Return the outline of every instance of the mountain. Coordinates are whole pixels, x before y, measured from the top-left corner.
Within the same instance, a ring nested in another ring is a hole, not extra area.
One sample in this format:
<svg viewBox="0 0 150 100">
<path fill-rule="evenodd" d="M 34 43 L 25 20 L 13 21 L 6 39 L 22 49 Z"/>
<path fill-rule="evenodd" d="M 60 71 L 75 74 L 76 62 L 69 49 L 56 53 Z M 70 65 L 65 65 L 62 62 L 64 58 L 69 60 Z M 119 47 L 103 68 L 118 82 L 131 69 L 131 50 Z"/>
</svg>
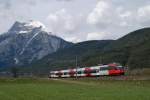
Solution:
<svg viewBox="0 0 150 100">
<path fill-rule="evenodd" d="M 47 32 L 46 29 L 46 28 L 41 22 L 37 21 L 21 22 L 16 21 L 13 25 L 7 32 L 1 35 L 0 36 L 0 67 L 11 66 L 17 66 L 29 64 L 34 61 L 38 60 L 47 55 L 51 53 L 55 52 L 60 49 L 62 49 L 68 47 L 72 45 L 72 43 L 66 41 L 54 35 L 53 36 L 51 32 Z"/>
<path fill-rule="evenodd" d="M 68 68 L 72 68 L 76 66 L 76 55 L 78 58 L 78 66 L 82 67 L 85 66 L 89 66 L 96 65 L 100 63 L 106 64 L 105 63 L 117 62 L 122 64 L 123 65 L 127 66 L 131 69 L 142 68 L 149 68 L 150 62 L 150 28 L 143 28 L 130 33 L 123 37 L 117 40 L 107 40 L 93 41 L 89 41 L 78 43 L 68 48 L 63 49 L 56 52 L 48 55 L 43 58 L 40 60 L 31 64 L 33 70 L 36 69 L 36 70 L 43 69 L 43 72 L 45 69 L 52 70 Z M 43 66 L 42 68 L 40 67 Z"/>
<path fill-rule="evenodd" d="M 52 70 L 68 68 L 74 68 L 76 65 L 80 67 L 97 65 L 101 63 L 105 64 L 113 62 L 117 62 L 129 67 L 130 69 L 149 68 L 150 62 L 150 28 L 145 28 L 141 29 L 131 32 L 128 34 L 119 39 L 115 40 L 99 40 L 87 41 L 74 44 L 66 41 L 54 35 L 50 32 L 47 32 L 46 27 L 41 23 L 37 21 L 30 21 L 28 22 L 15 22 L 13 26 L 5 33 L 1 35 L 0 36 L 0 67 L 3 66 L 19 66 L 22 71 L 30 71 L 42 73 L 49 72 L 49 70 Z"/>
<path fill-rule="evenodd" d="M 111 61 L 119 62 L 123 64 L 124 65 L 129 66 L 130 69 L 141 68 L 149 68 L 150 62 L 150 28 L 144 28 L 132 32 L 121 38 L 115 41 L 109 45 L 104 48 L 103 56 L 105 57 L 104 60 L 108 62 Z"/>
<path fill-rule="evenodd" d="M 93 41 L 88 41 L 77 43 L 68 48 L 65 48 L 57 51 L 57 52 L 50 54 L 39 60 L 33 63 L 29 66 L 29 68 L 33 68 L 29 70 L 39 71 L 39 68 L 41 72 L 46 72 L 50 70 L 62 69 L 67 68 L 72 68 L 76 66 L 76 56 L 78 60 L 78 65 L 81 67 L 85 66 L 89 66 L 90 64 L 87 63 L 89 58 L 93 59 L 94 64 L 98 59 L 98 63 L 99 61 L 100 63 L 99 58 L 97 59 L 96 60 L 94 56 L 92 56 L 96 53 L 98 53 L 102 51 L 105 46 L 110 44 L 110 43 L 114 41 L 115 40 L 91 40 Z"/>
</svg>

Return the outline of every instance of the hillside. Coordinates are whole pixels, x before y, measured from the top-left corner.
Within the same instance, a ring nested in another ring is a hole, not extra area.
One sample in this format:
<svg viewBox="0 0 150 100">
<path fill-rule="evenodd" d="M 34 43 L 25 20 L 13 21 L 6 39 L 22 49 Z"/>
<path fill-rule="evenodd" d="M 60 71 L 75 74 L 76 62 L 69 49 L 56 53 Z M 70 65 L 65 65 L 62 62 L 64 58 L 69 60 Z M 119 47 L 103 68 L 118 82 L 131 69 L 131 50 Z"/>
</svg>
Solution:
<svg viewBox="0 0 150 100">
<path fill-rule="evenodd" d="M 97 52 L 101 52 L 99 51 L 104 48 L 104 47 L 114 41 L 112 40 L 94 40 L 92 41 L 87 41 L 75 44 L 68 48 L 60 50 L 54 53 L 47 56 L 40 60 L 35 62 L 31 65 L 29 66 L 31 67 L 28 67 L 30 70 L 34 70 L 39 71 L 40 68 L 40 71 L 47 71 L 55 69 L 69 68 L 73 68 L 76 64 L 76 56 L 78 60 L 78 65 L 82 66 L 86 66 L 85 61 L 82 60 L 87 60 L 85 59 L 92 56 L 88 56 L 94 54 Z M 24 67 L 26 70 L 27 66 Z"/>
<path fill-rule="evenodd" d="M 78 43 L 69 48 L 61 50 L 49 55 L 38 61 L 33 63 L 31 66 L 32 66 L 32 70 L 44 69 L 43 70 L 43 71 L 46 69 L 51 70 L 56 69 L 71 68 L 76 66 L 76 55 L 78 58 L 78 66 L 82 67 L 83 66 L 89 66 L 96 65 L 100 63 L 104 63 L 117 62 L 121 63 L 123 65 L 129 66 L 130 69 L 139 68 L 148 68 L 150 64 L 150 28 L 144 28 L 130 33 L 123 37 L 117 40 L 93 41 L 89 41 Z"/>
<path fill-rule="evenodd" d="M 115 41 L 109 45 L 104 48 L 104 54 L 103 52 L 104 60 L 105 61 L 109 62 L 113 61 L 122 63 L 124 65 L 130 66 L 128 67 L 132 69 L 137 68 L 150 67 L 149 64 L 150 66 L 150 28 L 142 28 L 144 29 L 137 30 L 133 32 L 129 33 L 129 34 Z"/>
</svg>

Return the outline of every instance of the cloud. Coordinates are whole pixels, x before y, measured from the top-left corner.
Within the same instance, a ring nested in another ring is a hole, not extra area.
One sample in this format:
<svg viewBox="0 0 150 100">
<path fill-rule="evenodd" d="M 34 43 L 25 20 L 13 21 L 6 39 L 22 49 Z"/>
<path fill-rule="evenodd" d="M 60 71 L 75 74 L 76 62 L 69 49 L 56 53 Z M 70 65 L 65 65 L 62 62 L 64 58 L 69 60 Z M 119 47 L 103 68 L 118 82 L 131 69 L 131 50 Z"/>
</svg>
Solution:
<svg viewBox="0 0 150 100">
<path fill-rule="evenodd" d="M 55 0 L 58 1 L 66 1 L 64 2 L 74 1 L 72 0 Z"/>
<path fill-rule="evenodd" d="M 135 30 L 139 28 L 146 27 L 150 26 L 150 0 L 148 3 L 148 0 L 144 0 L 142 3 L 140 0 L 136 0 L 138 1 L 136 3 L 132 1 L 128 1 L 124 2 L 124 0 L 99 0 L 96 5 L 93 9 L 88 15 L 87 20 L 87 24 L 93 28 L 95 28 L 101 32 L 105 31 L 105 33 L 111 33 L 108 37 L 114 39 L 116 39 L 126 34 L 131 31 Z M 99 34 L 94 33 L 93 36 L 93 39 L 95 36 Z M 102 35 L 100 35 L 98 36 L 102 37 Z M 91 38 L 92 36 L 91 36 L 92 34 L 90 34 Z"/>
<path fill-rule="evenodd" d="M 0 0 L 0 8 L 9 9 L 11 8 L 11 4 L 10 0 L 7 0 L 3 1 L 5 0 Z"/>
<path fill-rule="evenodd" d="M 87 37 L 86 40 L 103 40 L 108 39 L 107 36 L 108 35 L 110 34 L 103 32 L 90 32 L 92 33 L 87 33 Z"/>
<path fill-rule="evenodd" d="M 51 31 L 58 36 L 70 41 L 77 42 L 86 40 L 97 39 L 116 39 L 130 32 L 143 27 L 149 27 L 150 25 L 150 0 L 85 0 L 71 0 L 0 0 L 0 24 L 0 33 L 7 31 L 16 20 L 25 21 L 33 19 L 33 20 L 37 20 L 41 22 L 46 25 L 49 31 Z"/>
<path fill-rule="evenodd" d="M 87 23 L 92 26 L 95 26 L 100 29 L 105 30 L 110 27 L 115 26 L 117 26 L 121 24 L 122 22 L 120 21 L 124 21 L 125 24 L 125 19 L 130 16 L 131 13 L 128 10 L 128 12 L 123 10 L 125 9 L 121 6 L 114 5 L 113 1 L 107 0 L 100 0 L 96 5 L 94 9 L 93 8 L 92 12 L 90 12 L 87 18 Z"/>
<path fill-rule="evenodd" d="M 83 41 L 79 38 L 74 36 L 70 37 L 67 37 L 63 38 L 67 41 L 70 41 L 75 43 Z"/>
<path fill-rule="evenodd" d="M 68 13 L 67 12 L 65 9 L 60 9 L 62 10 L 57 11 L 54 13 L 50 13 L 47 18 L 48 22 L 49 22 L 49 26 L 50 26 L 52 32 L 57 32 L 55 33 L 60 32 L 70 32 L 74 30 L 76 26 L 75 27 L 74 21 L 72 15 L 71 15 Z"/>
<path fill-rule="evenodd" d="M 57 10 L 56 12 L 52 13 L 49 14 L 46 19 L 48 24 L 47 24 L 50 30 L 51 31 L 57 34 L 57 33 L 60 34 L 64 33 L 67 34 L 73 34 L 80 30 L 81 27 L 82 29 L 82 25 L 86 22 L 84 21 L 85 19 L 84 17 L 84 20 L 82 14 L 73 15 L 67 11 L 67 10 L 63 8 L 64 9 Z"/>
<path fill-rule="evenodd" d="M 150 14 L 150 5 L 146 5 L 146 6 L 139 8 L 137 12 L 137 18 L 138 16 L 137 20 L 140 24 L 146 26 L 150 26 L 150 16 L 149 18 Z"/>
<path fill-rule="evenodd" d="M 87 21 L 89 24 L 101 26 L 102 28 L 106 27 L 108 23 L 110 23 L 111 20 L 108 18 L 110 14 L 108 13 L 112 13 L 110 11 L 110 4 L 107 2 L 103 1 L 99 1 L 96 6 L 90 14 L 89 15 L 88 14 Z"/>
</svg>

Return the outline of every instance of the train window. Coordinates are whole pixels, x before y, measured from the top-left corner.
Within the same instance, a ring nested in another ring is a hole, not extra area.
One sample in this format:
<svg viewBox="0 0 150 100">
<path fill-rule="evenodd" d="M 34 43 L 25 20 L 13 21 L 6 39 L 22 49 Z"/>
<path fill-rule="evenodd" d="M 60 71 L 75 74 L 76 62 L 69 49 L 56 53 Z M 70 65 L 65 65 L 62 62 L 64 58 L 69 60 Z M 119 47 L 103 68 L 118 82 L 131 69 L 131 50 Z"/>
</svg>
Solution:
<svg viewBox="0 0 150 100">
<path fill-rule="evenodd" d="M 82 74 L 83 71 L 78 71 L 77 74 Z"/>
<path fill-rule="evenodd" d="M 90 72 L 90 70 L 85 70 L 84 72 L 85 74 L 89 74 Z"/>
<path fill-rule="evenodd" d="M 112 67 L 110 66 L 109 65 L 108 70 L 116 70 L 116 67 Z"/>
<path fill-rule="evenodd" d="M 69 72 L 70 75 L 73 75 L 77 72 L 74 71 Z"/>
<path fill-rule="evenodd" d="M 122 67 L 116 67 L 116 69 L 121 70 L 125 69 Z"/>
<path fill-rule="evenodd" d="M 58 76 L 63 74 L 59 72 L 60 73 L 56 73 L 57 76 L 58 74 Z"/>
<path fill-rule="evenodd" d="M 64 75 L 67 75 L 69 73 L 65 72 L 64 71 Z"/>
<path fill-rule="evenodd" d="M 85 70 L 84 73 L 86 74 L 93 73 L 97 73 L 98 70 L 94 69 L 95 70 Z"/>
<path fill-rule="evenodd" d="M 91 70 L 90 73 L 97 73 L 98 70 L 94 69 L 95 70 Z"/>
<path fill-rule="evenodd" d="M 100 67 L 100 70 L 108 70 L 108 67 Z"/>
</svg>

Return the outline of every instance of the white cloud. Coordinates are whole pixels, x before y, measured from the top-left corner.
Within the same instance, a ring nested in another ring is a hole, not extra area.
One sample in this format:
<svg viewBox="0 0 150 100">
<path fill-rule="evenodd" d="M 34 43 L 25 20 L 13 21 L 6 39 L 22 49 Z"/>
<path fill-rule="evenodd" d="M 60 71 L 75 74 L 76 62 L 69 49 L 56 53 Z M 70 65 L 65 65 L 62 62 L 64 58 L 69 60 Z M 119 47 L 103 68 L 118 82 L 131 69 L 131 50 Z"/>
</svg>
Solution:
<svg viewBox="0 0 150 100">
<path fill-rule="evenodd" d="M 146 6 L 139 8 L 137 12 L 137 22 L 141 23 L 140 24 L 140 25 L 145 26 L 150 26 L 150 16 L 149 18 L 150 14 L 150 5 L 146 5 Z"/>
<path fill-rule="evenodd" d="M 119 15 L 120 17 L 124 19 L 129 17 L 133 14 L 129 11 L 127 11 Z"/>
<path fill-rule="evenodd" d="M 103 32 L 90 32 L 92 33 L 87 33 L 87 37 L 86 40 L 101 40 L 106 39 L 106 36 L 110 34 Z"/>
<path fill-rule="evenodd" d="M 68 41 L 72 42 L 75 43 L 83 41 L 79 38 L 75 36 L 71 36 L 73 37 L 66 37 L 64 38 L 67 42 Z"/>
<path fill-rule="evenodd" d="M 87 23 L 92 26 L 95 26 L 102 30 L 106 30 L 107 28 L 116 27 L 119 25 L 126 25 L 124 24 L 128 22 L 126 22 L 124 21 L 128 18 L 126 17 L 130 17 L 131 13 L 132 12 L 126 11 L 123 10 L 125 9 L 121 6 L 114 5 L 113 1 L 107 0 L 100 0 L 96 5 L 94 9 L 93 8 L 92 12 L 90 12 L 87 18 Z"/>
<path fill-rule="evenodd" d="M 90 24 L 95 25 L 99 24 L 103 26 L 108 25 L 106 24 L 110 23 L 111 19 L 110 21 L 110 18 L 107 18 L 111 15 L 109 14 L 113 12 L 110 11 L 110 7 L 111 5 L 107 2 L 103 0 L 102 0 L 98 2 L 96 6 L 93 10 L 88 16 L 87 18 L 87 22 Z"/>
<path fill-rule="evenodd" d="M 69 14 L 66 10 L 67 9 L 62 9 L 58 11 L 57 11 L 54 13 L 50 13 L 47 18 L 47 20 L 49 24 L 51 31 L 56 33 L 69 32 L 73 31 L 76 27 L 74 20 L 72 15 Z"/>
<path fill-rule="evenodd" d="M 150 0 L 148 3 L 148 0 L 144 0 L 143 3 L 139 0 L 135 3 L 136 2 L 128 1 L 124 2 L 123 0 L 99 0 L 96 5 L 93 9 L 88 15 L 87 20 L 87 25 L 88 23 L 91 27 L 96 29 L 98 31 L 96 32 L 101 32 L 105 31 L 105 33 L 101 34 L 95 33 L 92 35 L 93 34 L 88 34 L 87 37 L 90 38 L 94 39 L 98 37 L 101 37 L 98 39 L 103 39 L 106 37 L 112 39 L 116 39 L 130 32 L 143 27 L 147 27 L 150 26 Z M 108 35 L 102 35 L 107 33 L 112 33 Z"/>
<path fill-rule="evenodd" d="M 84 30 L 88 28 L 86 26 L 85 22 L 86 24 L 85 17 L 82 13 L 78 13 L 77 15 L 73 15 L 70 13 L 65 9 L 61 9 L 53 13 L 50 13 L 47 18 L 47 24 L 48 22 L 47 26 L 49 27 L 49 31 L 50 31 L 56 35 L 61 37 L 68 41 L 75 42 L 79 42 L 84 40 L 85 37 L 86 39 L 86 34 L 81 34 L 82 30 L 86 31 Z"/>
<path fill-rule="evenodd" d="M 139 28 L 146 27 L 150 26 L 150 0 L 85 0 L 71 0 L 0 0 L 0 33 L 7 31 L 16 20 L 23 21 L 32 20 L 30 19 L 37 20 L 38 20 L 45 24 L 49 31 L 51 31 L 56 35 L 61 37 L 67 40 L 75 42 L 82 41 L 89 39 L 116 39 L 130 32 Z"/>
<path fill-rule="evenodd" d="M 138 13 L 140 17 L 144 17 L 148 15 L 150 15 L 150 5 L 147 5 L 138 9 Z"/>
</svg>

